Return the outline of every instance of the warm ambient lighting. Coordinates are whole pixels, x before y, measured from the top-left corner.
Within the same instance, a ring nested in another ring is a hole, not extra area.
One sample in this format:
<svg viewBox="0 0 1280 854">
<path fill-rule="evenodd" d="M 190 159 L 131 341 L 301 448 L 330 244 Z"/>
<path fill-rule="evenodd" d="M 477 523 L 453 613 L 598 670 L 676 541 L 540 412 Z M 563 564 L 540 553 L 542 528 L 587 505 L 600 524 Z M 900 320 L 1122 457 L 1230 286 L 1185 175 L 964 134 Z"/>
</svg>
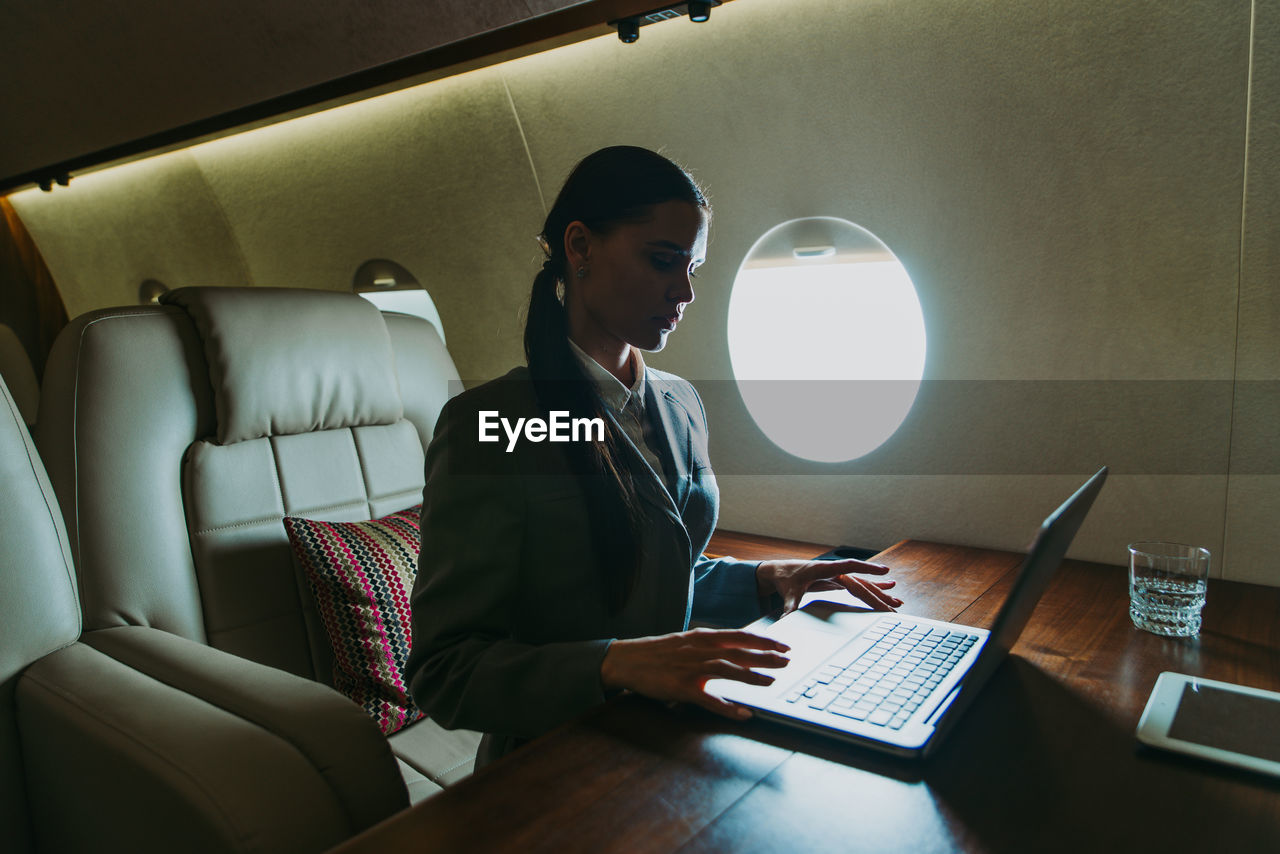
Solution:
<svg viewBox="0 0 1280 854">
<path fill-rule="evenodd" d="M 926 342 L 922 310 L 912 282 L 898 259 L 873 234 L 847 221 L 830 218 L 812 218 L 781 224 L 759 239 L 740 267 L 731 292 L 728 320 L 728 343 L 735 380 L 750 414 L 767 437 L 788 453 L 814 461 L 841 462 L 864 456 L 883 444 L 903 423 L 915 400 L 924 371 Z M 798 243 L 788 237 L 811 237 L 816 233 L 836 239 Z"/>
</svg>

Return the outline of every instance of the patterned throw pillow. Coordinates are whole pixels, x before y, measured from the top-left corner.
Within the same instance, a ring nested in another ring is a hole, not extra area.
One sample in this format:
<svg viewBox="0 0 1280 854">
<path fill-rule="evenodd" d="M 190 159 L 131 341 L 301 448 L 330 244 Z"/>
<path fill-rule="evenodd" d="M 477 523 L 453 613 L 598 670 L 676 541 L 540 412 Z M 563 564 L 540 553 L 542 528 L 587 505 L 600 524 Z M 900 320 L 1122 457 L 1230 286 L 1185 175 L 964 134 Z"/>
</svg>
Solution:
<svg viewBox="0 0 1280 854">
<path fill-rule="evenodd" d="M 411 647 L 410 597 L 420 546 L 419 505 L 376 520 L 340 523 L 285 517 L 283 521 L 296 556 L 308 580 L 333 649 L 335 687 L 364 708 L 387 736 L 424 716 L 409 695 L 402 671 Z"/>
</svg>

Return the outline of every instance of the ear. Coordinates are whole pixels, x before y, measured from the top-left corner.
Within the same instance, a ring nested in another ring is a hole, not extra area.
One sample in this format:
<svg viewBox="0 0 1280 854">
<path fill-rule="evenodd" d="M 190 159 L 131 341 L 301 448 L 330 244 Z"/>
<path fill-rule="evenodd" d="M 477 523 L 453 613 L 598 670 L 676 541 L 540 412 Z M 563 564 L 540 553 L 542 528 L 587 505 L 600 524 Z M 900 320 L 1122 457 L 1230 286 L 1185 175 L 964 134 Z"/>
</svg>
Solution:
<svg viewBox="0 0 1280 854">
<path fill-rule="evenodd" d="M 594 235 L 590 228 L 580 221 L 573 221 L 566 227 L 564 237 L 564 245 L 566 257 L 571 270 L 588 265 L 590 261 L 591 248 L 594 241 Z"/>
</svg>

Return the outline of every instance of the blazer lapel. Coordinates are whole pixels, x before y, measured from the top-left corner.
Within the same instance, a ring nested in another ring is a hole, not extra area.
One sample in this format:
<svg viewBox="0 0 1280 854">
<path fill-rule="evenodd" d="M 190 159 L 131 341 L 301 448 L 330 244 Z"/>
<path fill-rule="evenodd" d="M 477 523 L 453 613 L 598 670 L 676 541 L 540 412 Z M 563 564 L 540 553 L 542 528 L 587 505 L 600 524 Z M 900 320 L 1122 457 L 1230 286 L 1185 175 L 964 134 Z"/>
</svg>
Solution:
<svg viewBox="0 0 1280 854">
<path fill-rule="evenodd" d="M 667 441 L 662 444 L 662 463 L 672 475 L 671 482 L 675 491 L 672 497 L 681 515 L 688 500 L 692 462 L 692 444 L 689 427 L 689 417 L 684 407 L 650 374 L 646 383 L 646 406 L 658 415 L 659 423 Z"/>
<path fill-rule="evenodd" d="M 661 473 L 654 472 L 645 458 L 630 440 L 626 432 L 617 421 L 612 412 L 606 406 L 605 414 L 618 434 L 622 437 L 628 464 L 632 470 L 639 496 L 653 505 L 671 519 L 679 523 L 683 528 L 683 522 L 673 498 L 668 492 L 661 479 Z"/>
</svg>

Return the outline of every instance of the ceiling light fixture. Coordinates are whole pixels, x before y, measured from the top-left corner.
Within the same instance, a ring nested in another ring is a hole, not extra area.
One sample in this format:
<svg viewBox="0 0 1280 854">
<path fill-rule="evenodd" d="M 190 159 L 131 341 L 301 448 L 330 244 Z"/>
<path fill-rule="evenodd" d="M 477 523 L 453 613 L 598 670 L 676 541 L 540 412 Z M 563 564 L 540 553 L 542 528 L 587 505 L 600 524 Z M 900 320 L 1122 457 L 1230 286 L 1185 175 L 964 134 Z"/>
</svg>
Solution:
<svg viewBox="0 0 1280 854">
<path fill-rule="evenodd" d="M 684 16 L 697 23 L 707 22 L 712 8 L 721 4 L 723 0 L 691 0 L 691 2 L 670 4 L 642 14 L 609 22 L 609 25 L 617 29 L 619 38 L 623 43 L 630 44 L 638 40 L 640 28 L 647 25 Z"/>
</svg>

